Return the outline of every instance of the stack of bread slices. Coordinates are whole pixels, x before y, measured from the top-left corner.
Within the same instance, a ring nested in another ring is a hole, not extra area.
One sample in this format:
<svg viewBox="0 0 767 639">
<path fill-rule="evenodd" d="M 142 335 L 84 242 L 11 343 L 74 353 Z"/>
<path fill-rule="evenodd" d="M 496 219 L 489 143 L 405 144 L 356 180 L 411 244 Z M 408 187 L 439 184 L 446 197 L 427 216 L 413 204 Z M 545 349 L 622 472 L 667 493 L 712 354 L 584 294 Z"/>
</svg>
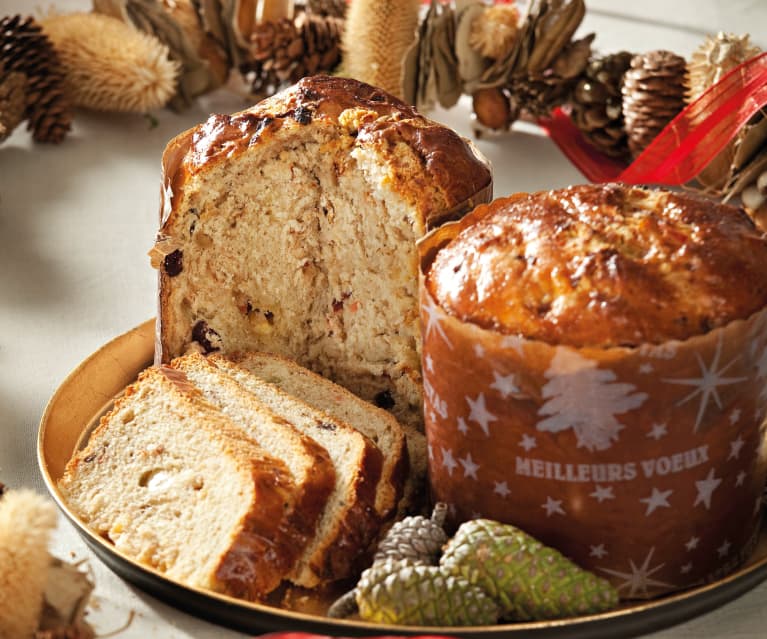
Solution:
<svg viewBox="0 0 767 639">
<path fill-rule="evenodd" d="M 308 588 L 351 576 L 382 527 L 396 513 L 408 474 L 408 457 L 405 434 L 396 419 L 333 383 L 279 356 L 250 353 L 229 358 L 192 354 L 175 359 L 169 365 L 147 369 L 104 416 L 85 447 L 72 458 L 59 485 L 69 505 L 91 529 L 110 540 L 121 552 L 186 584 L 253 600 L 262 599 L 285 581 Z"/>
</svg>

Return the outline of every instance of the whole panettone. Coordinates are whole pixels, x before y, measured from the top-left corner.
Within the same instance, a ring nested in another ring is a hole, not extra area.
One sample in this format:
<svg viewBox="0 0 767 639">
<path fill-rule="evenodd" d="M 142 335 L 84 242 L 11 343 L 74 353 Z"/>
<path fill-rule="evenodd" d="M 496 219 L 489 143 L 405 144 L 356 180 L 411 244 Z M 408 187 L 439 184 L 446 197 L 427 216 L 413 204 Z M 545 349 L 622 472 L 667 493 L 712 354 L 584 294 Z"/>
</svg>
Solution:
<svg viewBox="0 0 767 639">
<path fill-rule="evenodd" d="M 433 231 L 421 243 L 421 288 L 426 430 L 433 497 L 451 505 L 454 522 L 480 516 L 513 523 L 615 584 L 624 598 L 645 598 L 720 577 L 748 558 L 759 532 L 762 490 L 767 472 L 761 427 L 767 408 L 767 310 L 767 240 L 741 210 L 686 195 L 613 184 L 572 187 L 557 191 L 517 195 L 480 206 L 462 220 Z"/>
</svg>

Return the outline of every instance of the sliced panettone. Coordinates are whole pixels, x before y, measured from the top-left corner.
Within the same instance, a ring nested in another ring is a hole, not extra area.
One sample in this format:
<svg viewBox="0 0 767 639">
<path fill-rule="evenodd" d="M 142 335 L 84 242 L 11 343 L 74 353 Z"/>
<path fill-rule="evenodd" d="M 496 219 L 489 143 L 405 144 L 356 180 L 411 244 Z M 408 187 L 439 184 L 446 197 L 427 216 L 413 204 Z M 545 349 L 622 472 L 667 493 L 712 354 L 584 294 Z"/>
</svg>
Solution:
<svg viewBox="0 0 767 639">
<path fill-rule="evenodd" d="M 350 79 L 315 75 L 239 114 L 211 116 L 205 123 L 172 139 L 163 156 L 163 203 L 161 225 L 152 258 L 159 271 L 158 361 L 166 362 L 192 349 L 202 352 L 268 351 L 290 357 L 366 398 L 387 406 L 400 420 L 421 425 L 422 395 L 416 242 L 429 227 L 458 216 L 491 196 L 491 170 L 468 142 L 383 91 Z"/>
<path fill-rule="evenodd" d="M 180 371 L 163 367 L 147 369 L 126 391 L 92 434 L 86 447 L 71 459 L 58 485 L 68 504 L 92 530 L 108 539 L 122 553 L 188 585 L 219 591 L 237 597 L 257 600 L 276 588 L 294 567 L 307 539 L 291 519 L 300 515 L 294 508 L 299 495 L 287 466 L 264 451 L 218 410 L 206 402 Z"/>
<path fill-rule="evenodd" d="M 250 352 L 228 356 L 232 361 L 290 394 L 300 398 L 309 404 L 356 428 L 375 443 L 384 454 L 384 460 L 377 508 L 382 516 L 388 516 L 386 506 L 391 503 L 391 495 L 395 496 L 394 504 L 399 503 L 401 495 L 398 491 L 402 485 L 402 478 L 406 477 L 404 489 L 404 509 L 413 508 L 417 503 L 425 481 L 427 464 L 426 443 L 424 435 L 412 426 L 399 424 L 389 413 L 370 404 L 336 384 L 283 357 L 264 353 Z"/>
<path fill-rule="evenodd" d="M 296 584 L 309 587 L 351 576 L 362 554 L 380 532 L 381 518 L 376 509 L 383 460 L 381 452 L 372 441 L 350 426 L 317 409 L 223 358 L 213 357 L 212 361 L 271 411 L 313 439 L 326 449 L 335 467 L 336 483 L 317 526 L 315 534 L 290 578 Z M 390 512 L 394 504 L 388 504 L 386 511 Z"/>
<path fill-rule="evenodd" d="M 293 476 L 300 495 L 295 503 L 296 524 L 305 527 L 302 531 L 307 537 L 313 537 L 316 525 L 335 486 L 335 471 L 327 451 L 313 439 L 298 431 L 292 424 L 270 411 L 233 379 L 201 355 L 194 353 L 171 361 L 171 367 L 182 372 L 201 393 L 206 400 L 219 409 L 249 436 L 272 455 L 283 461 Z"/>
</svg>

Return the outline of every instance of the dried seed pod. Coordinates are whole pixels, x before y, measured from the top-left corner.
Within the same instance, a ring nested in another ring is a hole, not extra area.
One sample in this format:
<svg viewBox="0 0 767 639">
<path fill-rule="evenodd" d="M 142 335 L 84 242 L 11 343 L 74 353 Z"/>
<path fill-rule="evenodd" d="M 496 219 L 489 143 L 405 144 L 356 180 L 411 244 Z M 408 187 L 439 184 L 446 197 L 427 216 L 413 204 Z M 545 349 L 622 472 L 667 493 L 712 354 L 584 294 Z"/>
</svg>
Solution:
<svg viewBox="0 0 767 639">
<path fill-rule="evenodd" d="M 176 80 L 181 64 L 169 59 L 169 49 L 151 35 L 139 31 L 117 19 L 106 15 L 90 13 L 75 13 L 49 17 L 42 23 L 45 32 L 57 48 L 63 64 L 67 91 L 76 105 L 92 109 L 119 112 L 143 112 L 163 107 L 176 92 Z M 82 46 L 86 40 L 89 46 Z"/>
</svg>

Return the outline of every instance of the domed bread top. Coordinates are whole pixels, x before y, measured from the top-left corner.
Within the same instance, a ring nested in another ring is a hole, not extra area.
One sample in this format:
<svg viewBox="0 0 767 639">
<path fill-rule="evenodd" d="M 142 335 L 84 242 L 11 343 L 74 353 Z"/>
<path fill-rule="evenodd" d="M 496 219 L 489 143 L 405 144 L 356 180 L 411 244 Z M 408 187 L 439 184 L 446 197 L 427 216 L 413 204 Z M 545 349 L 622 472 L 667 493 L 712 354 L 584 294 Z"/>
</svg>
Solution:
<svg viewBox="0 0 767 639">
<path fill-rule="evenodd" d="M 482 327 L 552 343 L 584 347 L 632 346 L 700 335 L 734 320 L 747 318 L 767 304 L 767 241 L 742 210 L 688 195 L 614 184 L 577 186 L 555 191 L 515 195 L 481 206 L 461 221 L 461 231 L 438 252 L 425 278 L 429 293 L 449 314 Z"/>
<path fill-rule="evenodd" d="M 456 217 L 467 209 L 461 206 L 466 200 L 483 201 L 476 195 L 492 186 L 492 175 L 489 167 L 469 143 L 449 128 L 424 118 L 415 109 L 382 90 L 352 79 L 317 75 L 302 79 L 294 86 L 260 102 L 248 110 L 232 115 L 213 114 L 202 124 L 179 135 L 169 143 L 163 157 L 164 178 L 174 194 L 196 171 L 243 152 L 251 145 L 265 143 L 281 128 L 297 129 L 310 123 L 320 123 L 332 128 L 341 125 L 356 147 L 376 148 L 390 163 L 398 192 L 420 211 L 427 226 L 432 226 L 450 217 L 450 210 L 459 206 Z M 412 158 L 397 152 L 400 144 L 408 146 L 419 160 L 420 166 L 413 166 Z M 170 200 L 164 203 L 163 225 L 172 209 Z"/>
</svg>

